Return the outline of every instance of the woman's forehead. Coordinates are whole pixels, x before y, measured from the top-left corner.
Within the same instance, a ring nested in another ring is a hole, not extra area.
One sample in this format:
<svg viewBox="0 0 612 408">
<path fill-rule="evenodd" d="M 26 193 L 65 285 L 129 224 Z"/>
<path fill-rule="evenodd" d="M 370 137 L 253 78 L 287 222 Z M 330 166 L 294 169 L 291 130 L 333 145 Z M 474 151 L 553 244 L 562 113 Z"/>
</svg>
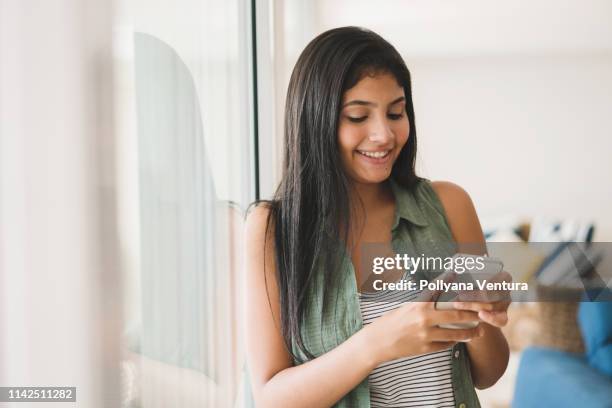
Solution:
<svg viewBox="0 0 612 408">
<path fill-rule="evenodd" d="M 399 97 L 404 96 L 404 91 L 403 87 L 399 85 L 396 79 L 392 74 L 386 73 L 382 73 L 371 76 L 372 75 L 367 75 L 360 79 L 357 84 L 345 92 L 343 96 L 343 105 L 353 100 L 373 101 L 376 100 L 388 100 L 389 102 L 395 100 Z"/>
</svg>

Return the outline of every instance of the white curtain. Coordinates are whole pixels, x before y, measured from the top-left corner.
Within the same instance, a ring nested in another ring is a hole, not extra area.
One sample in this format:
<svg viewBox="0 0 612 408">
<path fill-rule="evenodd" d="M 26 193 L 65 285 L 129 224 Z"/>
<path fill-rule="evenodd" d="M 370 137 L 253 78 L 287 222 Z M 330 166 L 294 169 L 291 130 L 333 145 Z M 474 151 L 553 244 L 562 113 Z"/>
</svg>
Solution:
<svg viewBox="0 0 612 408">
<path fill-rule="evenodd" d="M 116 407 L 120 405 L 118 358 L 121 301 L 116 243 L 114 140 L 112 110 L 112 2 L 92 0 L 0 0 L 0 342 L 0 384 L 4 386 L 76 386 L 78 407 Z"/>
</svg>

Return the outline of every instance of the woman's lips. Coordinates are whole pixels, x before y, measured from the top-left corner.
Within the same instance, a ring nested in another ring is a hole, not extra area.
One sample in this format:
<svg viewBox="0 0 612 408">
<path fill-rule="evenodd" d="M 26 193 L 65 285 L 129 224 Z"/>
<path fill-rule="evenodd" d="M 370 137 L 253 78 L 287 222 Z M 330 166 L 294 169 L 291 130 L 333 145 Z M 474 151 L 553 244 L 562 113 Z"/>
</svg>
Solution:
<svg viewBox="0 0 612 408">
<path fill-rule="evenodd" d="M 365 161 L 372 164 L 386 164 L 390 159 L 392 157 L 391 150 L 367 151 L 357 150 L 359 157 Z"/>
</svg>

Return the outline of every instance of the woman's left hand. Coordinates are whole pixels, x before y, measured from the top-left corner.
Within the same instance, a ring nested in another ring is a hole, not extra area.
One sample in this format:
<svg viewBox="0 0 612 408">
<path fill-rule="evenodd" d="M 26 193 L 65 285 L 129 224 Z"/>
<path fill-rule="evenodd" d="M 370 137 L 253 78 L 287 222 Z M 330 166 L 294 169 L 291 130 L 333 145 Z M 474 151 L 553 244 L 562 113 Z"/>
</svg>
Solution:
<svg viewBox="0 0 612 408">
<path fill-rule="evenodd" d="M 493 326 L 500 328 L 506 325 L 508 321 L 508 317 L 507 310 L 511 302 L 510 290 L 475 290 L 474 291 L 462 292 L 453 303 L 454 309 L 467 310 L 478 312 L 479 319 Z M 495 275 L 491 279 L 487 279 L 487 282 L 512 282 L 512 277 L 508 272 L 502 271 Z"/>
</svg>

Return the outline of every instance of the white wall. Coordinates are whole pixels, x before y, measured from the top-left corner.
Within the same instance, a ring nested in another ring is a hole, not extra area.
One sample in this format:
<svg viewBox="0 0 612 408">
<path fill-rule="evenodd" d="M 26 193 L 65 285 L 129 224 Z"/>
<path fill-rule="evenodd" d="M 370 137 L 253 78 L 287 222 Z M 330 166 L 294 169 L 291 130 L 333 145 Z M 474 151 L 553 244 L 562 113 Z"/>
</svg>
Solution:
<svg viewBox="0 0 612 408">
<path fill-rule="evenodd" d="M 414 76 L 414 94 L 422 174 L 433 179 L 447 179 L 462 185 L 471 195 L 481 216 L 488 218 L 508 214 L 523 216 L 545 216 L 594 220 L 597 226 L 596 239 L 612 240 L 612 184 L 610 180 L 612 173 L 612 123 L 609 119 L 612 109 L 612 55 L 550 55 L 408 60 Z"/>
<path fill-rule="evenodd" d="M 412 55 L 481 55 L 488 54 L 570 52 L 604 52 L 612 50 L 612 3 L 608 0 L 397 0 L 374 2 L 367 0 L 316 0 L 315 12 L 315 30 L 347 25 L 358 25 L 367 27 L 390 39 L 396 47 Z M 284 0 L 291 4 L 300 0 Z"/>
</svg>

